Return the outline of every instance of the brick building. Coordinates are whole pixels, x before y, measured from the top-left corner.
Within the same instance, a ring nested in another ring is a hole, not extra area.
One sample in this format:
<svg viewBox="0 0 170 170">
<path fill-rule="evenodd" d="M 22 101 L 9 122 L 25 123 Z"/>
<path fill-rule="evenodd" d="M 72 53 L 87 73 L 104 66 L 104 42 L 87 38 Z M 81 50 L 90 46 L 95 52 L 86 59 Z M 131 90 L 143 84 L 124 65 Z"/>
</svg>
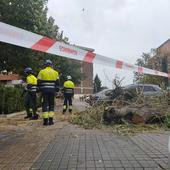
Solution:
<svg viewBox="0 0 170 170">
<path fill-rule="evenodd" d="M 164 42 L 164 43 L 159 46 L 161 47 L 158 47 L 158 50 L 159 52 L 164 54 L 170 56 L 170 39 L 168 39 L 168 40 Z"/>
<path fill-rule="evenodd" d="M 79 64 L 80 64 L 81 68 L 80 66 L 81 73 L 85 74 L 84 75 L 84 78 L 79 85 L 76 85 L 75 92 L 75 94 L 82 94 L 80 95 L 88 94 L 92 94 L 93 92 L 93 63 L 89 63 L 80 61 L 75 61 L 75 60 L 73 61 Z M 87 51 L 94 52 L 94 49 L 78 46 L 75 46 L 77 47 Z"/>
<path fill-rule="evenodd" d="M 93 64 L 91 63 L 81 62 L 77 61 L 75 62 L 81 65 L 80 71 L 81 69 L 81 73 L 85 74 L 84 75 L 84 78 L 79 85 L 76 85 L 75 92 L 75 94 L 92 94 L 93 92 Z"/>
<path fill-rule="evenodd" d="M 169 73 L 170 73 L 170 39 L 166 41 L 162 44 L 156 49 L 156 55 L 149 60 L 148 65 L 149 67 L 150 65 L 150 68 L 164 72 Z M 164 82 L 166 85 L 166 87 L 169 83 L 170 85 L 170 78 L 168 81 L 168 78 L 164 78 Z"/>
<path fill-rule="evenodd" d="M 170 39 L 169 39 L 166 41 L 157 48 L 157 54 L 159 57 L 160 61 L 159 61 L 161 64 L 161 68 L 160 70 L 167 73 L 170 73 Z M 170 86 L 170 79 L 166 78 L 165 77 L 165 82 L 168 86 L 168 83 Z"/>
</svg>

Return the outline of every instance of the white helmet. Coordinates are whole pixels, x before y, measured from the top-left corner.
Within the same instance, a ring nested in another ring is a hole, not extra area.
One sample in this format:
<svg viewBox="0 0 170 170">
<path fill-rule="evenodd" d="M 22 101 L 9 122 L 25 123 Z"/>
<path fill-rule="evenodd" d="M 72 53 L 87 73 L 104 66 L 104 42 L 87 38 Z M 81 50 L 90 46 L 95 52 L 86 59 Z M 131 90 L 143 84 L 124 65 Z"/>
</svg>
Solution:
<svg viewBox="0 0 170 170">
<path fill-rule="evenodd" d="M 67 77 L 67 80 L 71 80 L 72 78 L 69 74 Z"/>
</svg>

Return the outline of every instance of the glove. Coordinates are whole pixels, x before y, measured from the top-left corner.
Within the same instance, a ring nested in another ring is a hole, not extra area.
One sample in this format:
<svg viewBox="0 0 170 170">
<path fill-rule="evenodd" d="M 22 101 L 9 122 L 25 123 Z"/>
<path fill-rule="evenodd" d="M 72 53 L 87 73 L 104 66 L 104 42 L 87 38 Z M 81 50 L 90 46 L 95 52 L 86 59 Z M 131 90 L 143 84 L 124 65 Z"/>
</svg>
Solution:
<svg viewBox="0 0 170 170">
<path fill-rule="evenodd" d="M 59 92 L 59 88 L 57 86 L 55 90 L 57 92 Z"/>
</svg>

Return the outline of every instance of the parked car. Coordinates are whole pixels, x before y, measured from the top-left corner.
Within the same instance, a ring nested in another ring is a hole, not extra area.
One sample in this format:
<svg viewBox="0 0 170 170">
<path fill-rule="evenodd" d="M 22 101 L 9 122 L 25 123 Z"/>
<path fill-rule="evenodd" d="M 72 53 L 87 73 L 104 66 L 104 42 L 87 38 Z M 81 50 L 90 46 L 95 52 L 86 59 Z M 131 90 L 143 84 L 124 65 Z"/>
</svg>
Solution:
<svg viewBox="0 0 170 170">
<path fill-rule="evenodd" d="M 139 94 L 147 95 L 152 96 L 161 96 L 165 94 L 163 90 L 157 85 L 151 84 L 132 84 L 124 87 L 121 87 L 116 90 L 117 89 L 105 89 L 95 94 L 89 96 L 85 101 L 91 105 L 92 105 L 97 102 L 97 103 L 101 101 L 110 101 L 114 99 L 118 96 L 122 94 L 123 91 L 130 90 L 130 91 L 132 90 Z"/>
<path fill-rule="evenodd" d="M 144 95 L 156 95 L 160 96 L 164 94 L 164 92 L 158 85 L 150 84 L 130 84 L 132 85 L 125 86 L 124 89 L 127 90 L 136 90 L 136 92 L 141 93 Z"/>
<path fill-rule="evenodd" d="M 92 98 L 95 100 L 110 100 L 110 94 L 111 94 L 113 90 L 111 89 L 105 89 L 101 91 L 92 95 Z"/>
</svg>

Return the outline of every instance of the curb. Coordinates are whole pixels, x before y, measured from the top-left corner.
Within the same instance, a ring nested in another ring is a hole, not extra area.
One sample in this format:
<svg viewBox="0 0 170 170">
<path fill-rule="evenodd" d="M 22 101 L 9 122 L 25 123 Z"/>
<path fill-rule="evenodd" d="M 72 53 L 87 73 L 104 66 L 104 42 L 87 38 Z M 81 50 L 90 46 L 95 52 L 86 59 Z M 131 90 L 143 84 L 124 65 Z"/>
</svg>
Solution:
<svg viewBox="0 0 170 170">
<path fill-rule="evenodd" d="M 26 111 L 25 110 L 23 111 L 18 112 L 7 114 L 0 114 L 0 118 L 10 118 L 21 115 L 26 115 Z M 38 108 L 37 107 L 37 111 L 42 109 Z"/>
<path fill-rule="evenodd" d="M 18 112 L 9 114 L 2 114 L 1 113 L 0 118 L 10 118 L 21 115 L 25 114 L 25 111 L 20 111 L 22 112 Z"/>
</svg>

